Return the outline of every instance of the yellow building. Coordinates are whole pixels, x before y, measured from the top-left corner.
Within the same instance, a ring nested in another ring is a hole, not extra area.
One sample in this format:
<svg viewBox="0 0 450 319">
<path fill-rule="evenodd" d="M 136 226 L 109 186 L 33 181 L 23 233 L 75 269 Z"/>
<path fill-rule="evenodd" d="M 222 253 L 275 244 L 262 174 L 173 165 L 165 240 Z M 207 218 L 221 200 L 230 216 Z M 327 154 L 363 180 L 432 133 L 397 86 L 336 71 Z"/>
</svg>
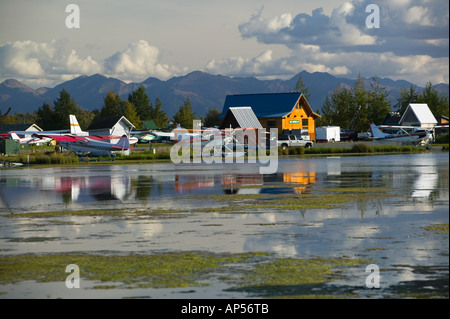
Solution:
<svg viewBox="0 0 450 319">
<path fill-rule="evenodd" d="M 308 136 L 311 140 L 315 140 L 315 120 L 321 116 L 314 113 L 303 94 L 299 93 L 270 93 L 266 94 L 256 94 L 234 95 L 227 95 L 221 117 L 223 120 L 221 128 L 226 128 L 233 124 L 228 122 L 225 117 L 230 107 L 251 107 L 254 113 L 260 122 L 263 128 L 267 129 L 274 128 L 278 128 L 278 134 L 283 134 L 288 133 L 297 135 Z"/>
</svg>

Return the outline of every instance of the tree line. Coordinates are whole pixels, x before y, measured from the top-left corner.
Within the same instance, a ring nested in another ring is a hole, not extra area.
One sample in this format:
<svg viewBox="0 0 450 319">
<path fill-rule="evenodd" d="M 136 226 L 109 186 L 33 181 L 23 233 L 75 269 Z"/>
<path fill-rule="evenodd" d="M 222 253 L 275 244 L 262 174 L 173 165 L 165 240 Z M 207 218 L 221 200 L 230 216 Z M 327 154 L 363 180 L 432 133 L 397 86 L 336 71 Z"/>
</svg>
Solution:
<svg viewBox="0 0 450 319">
<path fill-rule="evenodd" d="M 317 120 L 316 126 L 339 126 L 344 129 L 351 129 L 359 132 L 368 131 L 369 123 L 382 124 L 389 112 L 398 112 L 401 117 L 410 103 L 427 103 L 431 112 L 436 116 L 440 115 L 449 116 L 449 103 L 448 96 L 439 93 L 433 86 L 431 82 L 427 83 L 423 91 L 419 92 L 412 84 L 409 89 L 401 88 L 400 97 L 396 99 L 396 104 L 392 105 L 389 95 L 385 87 L 381 86 L 378 79 L 375 75 L 367 88 L 365 81 L 359 76 L 352 88 L 338 87 L 329 95 L 327 95 L 321 111 L 321 118 Z M 297 87 L 305 87 L 300 78 Z"/>
<path fill-rule="evenodd" d="M 360 75 L 352 88 L 338 87 L 329 95 L 327 95 L 321 110 L 316 112 L 322 116 L 316 122 L 316 126 L 339 126 L 344 129 L 352 129 L 360 132 L 368 130 L 368 123 L 381 124 L 389 112 L 395 111 L 402 115 L 410 103 L 426 103 L 435 116 L 441 115 L 449 116 L 449 105 L 448 96 L 439 93 L 433 86 L 431 82 L 427 83 L 423 91 L 419 92 L 414 86 L 401 89 L 400 97 L 393 106 L 385 87 L 382 87 L 376 75 L 368 86 Z M 160 99 L 156 98 L 154 106 L 147 94 L 144 86 L 140 87 L 128 95 L 127 99 L 123 100 L 118 94 L 113 91 L 108 92 L 104 99 L 103 107 L 99 110 L 88 111 L 81 108 L 65 89 L 61 91 L 59 96 L 52 105 L 45 103 L 34 113 L 21 113 L 9 114 L 3 124 L 29 124 L 34 123 L 45 130 L 63 130 L 70 127 L 68 114 L 76 115 L 81 127 L 85 130 L 95 118 L 111 116 L 125 116 L 138 129 L 144 128 L 143 121 L 153 120 L 158 129 L 166 129 L 169 121 Z M 205 117 L 198 117 L 194 111 L 188 96 L 171 120 L 176 124 L 180 124 L 182 128 L 192 129 L 194 119 L 200 119 L 204 127 L 216 127 L 220 125 L 220 112 L 214 108 L 209 109 Z M 310 94 L 300 76 L 295 88 L 295 92 L 302 92 L 308 101 Z"/>
<path fill-rule="evenodd" d="M 144 121 L 153 120 L 158 129 L 166 129 L 168 126 L 169 118 L 164 110 L 160 99 L 156 98 L 154 106 L 144 88 L 145 87 L 141 86 L 128 95 L 127 99 L 123 100 L 118 94 L 113 91 L 108 92 L 104 99 L 103 107 L 99 110 L 89 111 L 81 108 L 76 101 L 72 98 L 67 90 L 63 89 L 60 93 L 59 97 L 51 104 L 45 103 L 33 113 L 15 113 L 6 117 L 4 124 L 30 124 L 35 123 L 44 130 L 64 130 L 70 127 L 69 114 L 75 115 L 82 129 L 86 129 L 94 119 L 99 118 L 117 116 L 124 116 L 138 129 L 144 129 Z M 179 124 L 184 128 L 188 129 L 193 128 L 193 120 L 197 119 L 201 120 L 204 126 L 212 127 L 220 125 L 220 113 L 217 109 L 213 108 L 208 111 L 205 117 L 198 117 L 194 111 L 188 96 L 172 119 L 175 124 Z"/>
</svg>

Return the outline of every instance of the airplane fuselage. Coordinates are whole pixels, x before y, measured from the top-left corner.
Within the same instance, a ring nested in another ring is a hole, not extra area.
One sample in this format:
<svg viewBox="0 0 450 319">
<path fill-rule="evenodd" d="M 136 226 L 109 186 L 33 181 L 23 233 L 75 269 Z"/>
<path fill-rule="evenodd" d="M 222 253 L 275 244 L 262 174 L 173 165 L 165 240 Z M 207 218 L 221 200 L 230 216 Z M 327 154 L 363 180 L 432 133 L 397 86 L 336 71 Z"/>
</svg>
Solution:
<svg viewBox="0 0 450 319">
<path fill-rule="evenodd" d="M 84 141 L 69 142 L 61 141 L 58 143 L 64 148 L 72 151 L 78 156 L 84 156 L 88 155 L 95 156 L 111 156 L 112 152 L 111 147 L 107 145 L 103 145 L 101 144 Z"/>
</svg>

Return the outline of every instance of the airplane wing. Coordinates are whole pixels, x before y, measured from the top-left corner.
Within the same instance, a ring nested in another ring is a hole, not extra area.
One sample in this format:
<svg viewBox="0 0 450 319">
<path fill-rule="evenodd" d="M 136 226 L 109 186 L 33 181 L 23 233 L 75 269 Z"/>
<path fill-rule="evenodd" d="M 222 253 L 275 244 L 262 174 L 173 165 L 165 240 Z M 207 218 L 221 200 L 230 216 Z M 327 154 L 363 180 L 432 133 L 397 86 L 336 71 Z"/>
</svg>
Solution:
<svg viewBox="0 0 450 319">
<path fill-rule="evenodd" d="M 83 141 L 87 140 L 85 138 L 80 136 L 64 135 L 45 134 L 33 134 L 32 136 L 41 138 L 45 137 L 50 138 L 56 141 L 68 141 L 70 142 L 81 141 L 79 140 Z"/>
<path fill-rule="evenodd" d="M 380 128 L 390 128 L 407 129 L 416 129 L 419 127 L 415 126 L 408 126 L 392 125 L 377 125 L 379 129 Z"/>
<path fill-rule="evenodd" d="M 43 134 L 50 134 L 57 135 L 66 134 L 70 133 L 69 130 L 59 130 L 55 131 L 11 131 L 7 133 L 9 134 L 13 132 L 19 135 L 24 135 Z"/>
</svg>

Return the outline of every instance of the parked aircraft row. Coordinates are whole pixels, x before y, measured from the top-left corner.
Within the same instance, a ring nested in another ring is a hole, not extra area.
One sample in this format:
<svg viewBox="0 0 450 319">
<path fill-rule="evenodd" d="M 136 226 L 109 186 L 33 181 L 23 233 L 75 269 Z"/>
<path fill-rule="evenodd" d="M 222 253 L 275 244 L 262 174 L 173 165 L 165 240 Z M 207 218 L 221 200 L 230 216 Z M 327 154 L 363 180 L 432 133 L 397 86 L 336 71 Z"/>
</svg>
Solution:
<svg viewBox="0 0 450 319">
<path fill-rule="evenodd" d="M 89 135 L 89 132 L 82 131 L 78 122 L 74 115 L 69 115 L 70 121 L 70 130 L 62 131 L 32 132 L 27 131 L 23 132 L 12 132 L 0 135 L 0 139 L 6 137 L 25 143 L 36 145 L 47 143 L 53 139 L 64 148 L 73 151 L 76 155 L 81 156 L 89 155 L 94 156 L 111 156 L 114 152 L 130 150 L 131 146 L 138 142 L 138 138 L 133 136 L 129 137 L 126 135 L 120 136 L 102 135 Z M 242 150 L 252 147 L 236 138 L 236 132 L 239 130 L 220 130 L 214 129 L 188 130 L 181 128 L 178 124 L 178 127 L 170 132 L 131 132 L 130 135 L 140 134 L 145 139 L 164 139 L 184 143 L 188 143 L 192 146 L 196 146 L 200 147 L 203 153 L 205 146 L 209 147 L 208 152 L 214 151 L 215 156 L 219 152 L 225 151 L 222 155 L 232 152 L 236 149 Z M 383 142 L 388 142 L 395 141 L 403 144 L 420 145 L 427 145 L 434 140 L 432 132 L 415 127 L 401 126 L 389 126 L 389 129 L 397 129 L 396 134 L 388 134 L 381 131 L 382 126 L 377 126 L 371 122 L 370 127 L 372 135 L 374 141 Z M 32 134 L 32 138 L 20 138 L 17 134 L 26 135 Z M 246 155 L 242 152 L 241 153 L 234 152 L 235 157 Z M 111 143 L 110 140 L 118 140 L 118 143 Z M 257 150 L 258 145 L 252 145 Z"/>
<path fill-rule="evenodd" d="M 429 145 L 433 140 L 433 133 L 430 131 L 411 126 L 377 126 L 371 122 L 370 129 L 372 134 L 373 140 L 381 143 L 386 142 L 397 142 L 403 145 L 412 145 L 416 146 L 423 145 Z M 395 130 L 397 131 L 393 134 L 381 132 L 380 128 L 387 128 L 391 130 Z"/>
<path fill-rule="evenodd" d="M 89 135 L 89 132 L 82 131 L 76 118 L 74 115 L 70 115 L 70 130 L 52 131 L 34 131 L 10 132 L 6 134 L 2 134 L 2 138 L 10 138 L 17 141 L 22 144 L 38 145 L 47 143 L 53 140 L 57 142 L 62 148 L 72 151 L 79 156 L 91 155 L 92 156 L 111 156 L 113 152 L 130 150 L 130 146 L 138 142 L 138 140 L 135 136 L 130 138 L 126 135 L 120 136 L 102 135 Z M 33 137 L 27 138 L 21 138 L 17 135 L 30 135 Z M 111 143 L 110 140 L 114 140 L 118 139 L 118 143 Z"/>
</svg>

